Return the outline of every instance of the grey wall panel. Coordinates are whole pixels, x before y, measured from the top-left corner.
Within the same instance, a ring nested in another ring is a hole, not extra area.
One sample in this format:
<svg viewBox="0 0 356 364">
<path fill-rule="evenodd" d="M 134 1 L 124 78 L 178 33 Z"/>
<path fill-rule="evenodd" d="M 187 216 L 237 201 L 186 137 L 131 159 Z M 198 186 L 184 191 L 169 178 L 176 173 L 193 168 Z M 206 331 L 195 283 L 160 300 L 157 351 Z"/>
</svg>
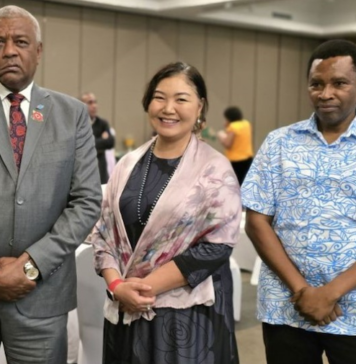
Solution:
<svg viewBox="0 0 356 364">
<path fill-rule="evenodd" d="M 81 61 L 80 57 L 81 41 L 80 33 L 81 29 L 81 8 L 70 6 L 45 3 L 44 36 L 43 84 L 46 87 L 77 97 L 80 91 L 80 85 L 79 85 Z"/>
<path fill-rule="evenodd" d="M 44 45 L 44 53 L 36 77 L 36 83 L 77 97 L 81 91 L 90 90 L 96 93 L 99 101 L 99 113 L 110 121 L 117 131 L 117 150 L 123 150 L 122 141 L 125 136 L 134 135 L 137 146 L 150 137 L 151 129 L 141 105 L 145 84 L 162 65 L 181 59 L 196 66 L 207 82 L 210 105 L 207 122 L 216 130 L 223 128 L 223 111 L 228 105 L 235 104 L 241 107 L 245 115 L 254 125 L 255 150 L 259 147 L 269 131 L 279 126 L 308 117 L 311 112 L 307 95 L 305 72 L 307 59 L 319 41 L 301 37 L 294 37 L 209 25 L 103 10 L 31 0 L 0 0 L 0 5 L 14 4 L 26 8 L 36 16 L 42 26 Z M 212 144 L 220 150 L 219 142 Z"/>
<path fill-rule="evenodd" d="M 278 126 L 288 125 L 299 120 L 299 110 L 300 98 L 301 78 L 300 76 L 301 72 L 300 68 L 301 64 L 301 40 L 298 38 L 287 36 L 281 36 L 280 43 L 278 89 L 278 114 L 277 118 Z"/>
<path fill-rule="evenodd" d="M 206 46 L 205 37 L 205 27 L 204 25 L 181 21 L 179 23 L 178 46 L 178 59 L 188 63 L 196 67 L 203 76 L 205 73 Z"/>
<path fill-rule="evenodd" d="M 239 30 L 234 30 L 233 35 L 233 48 L 232 61 L 231 78 L 232 82 L 231 87 L 231 93 L 229 103 L 232 105 L 240 107 L 245 118 L 251 121 L 254 126 L 255 122 L 255 103 L 256 81 L 256 60 L 257 40 L 257 36 L 256 32 Z"/>
<path fill-rule="evenodd" d="M 99 107 L 98 112 L 100 116 L 106 118 L 111 124 L 114 117 L 113 106 L 115 98 L 114 91 L 115 49 L 115 13 L 110 13 L 106 11 L 102 11 L 89 9 L 84 9 L 82 14 L 80 51 L 80 93 L 89 91 L 94 93 L 98 99 Z"/>
<path fill-rule="evenodd" d="M 141 102 L 147 77 L 147 54 L 148 24 L 146 17 L 126 14 L 118 14 L 117 18 L 115 72 L 115 98 L 113 106 L 115 113 L 114 123 L 117 135 L 117 150 L 123 150 L 123 138 L 130 136 L 134 137 L 136 146 L 142 144 L 146 139 L 149 128 L 147 119 L 142 107 Z"/>
<path fill-rule="evenodd" d="M 256 82 L 255 105 L 255 124 L 254 141 L 255 149 L 257 150 L 269 132 L 278 126 L 277 119 L 278 78 L 279 60 L 279 35 L 258 33 L 257 52 Z"/>
<path fill-rule="evenodd" d="M 302 120 L 310 117 L 313 110 L 310 103 L 308 94 L 307 71 L 307 67 L 308 61 L 313 51 L 320 43 L 320 42 L 316 40 L 306 39 L 302 39 L 301 67 L 300 66 L 301 73 L 300 77 L 301 81 L 301 93 L 299 107 L 299 119 Z"/>
<path fill-rule="evenodd" d="M 208 123 L 216 130 L 222 129 L 224 126 L 223 111 L 229 103 L 231 91 L 231 70 L 232 64 L 231 60 L 232 50 L 232 29 L 214 26 L 208 26 L 207 33 L 207 46 L 206 69 L 206 76 L 205 78 L 207 83 L 210 106 L 207 118 Z M 220 150 L 224 149 L 217 143 L 217 148 Z"/>
<path fill-rule="evenodd" d="M 147 80 L 149 79 L 164 65 L 171 62 L 175 62 L 178 58 L 178 21 L 155 18 L 148 18 L 148 38 L 147 71 Z"/>
</svg>

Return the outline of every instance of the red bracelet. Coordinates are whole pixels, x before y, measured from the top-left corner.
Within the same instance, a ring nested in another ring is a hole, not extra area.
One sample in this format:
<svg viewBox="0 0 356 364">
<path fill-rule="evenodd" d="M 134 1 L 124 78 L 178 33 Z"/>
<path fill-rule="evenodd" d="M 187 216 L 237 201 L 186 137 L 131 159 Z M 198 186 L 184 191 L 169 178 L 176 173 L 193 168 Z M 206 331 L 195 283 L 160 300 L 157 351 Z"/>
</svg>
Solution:
<svg viewBox="0 0 356 364">
<path fill-rule="evenodd" d="M 112 292 L 113 292 L 118 285 L 124 282 L 124 280 L 119 279 L 115 279 L 117 280 L 112 281 L 108 286 L 109 291 Z"/>
</svg>

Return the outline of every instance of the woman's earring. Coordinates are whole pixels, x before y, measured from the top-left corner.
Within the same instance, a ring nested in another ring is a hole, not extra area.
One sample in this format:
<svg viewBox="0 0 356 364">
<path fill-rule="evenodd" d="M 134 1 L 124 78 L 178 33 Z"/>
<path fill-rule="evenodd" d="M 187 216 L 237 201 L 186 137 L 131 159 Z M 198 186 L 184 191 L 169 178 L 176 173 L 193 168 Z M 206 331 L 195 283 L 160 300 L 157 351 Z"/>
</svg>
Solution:
<svg viewBox="0 0 356 364">
<path fill-rule="evenodd" d="M 197 118 L 197 119 L 193 127 L 193 132 L 196 133 L 200 132 L 201 128 L 201 122 L 200 118 Z"/>
</svg>

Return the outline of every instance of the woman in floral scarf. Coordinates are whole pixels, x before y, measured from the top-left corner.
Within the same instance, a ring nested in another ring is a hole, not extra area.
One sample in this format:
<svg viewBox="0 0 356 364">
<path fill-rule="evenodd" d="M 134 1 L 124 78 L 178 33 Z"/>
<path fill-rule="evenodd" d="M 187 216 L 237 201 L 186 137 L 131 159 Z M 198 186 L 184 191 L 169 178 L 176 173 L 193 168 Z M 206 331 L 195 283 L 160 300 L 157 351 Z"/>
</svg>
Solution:
<svg viewBox="0 0 356 364">
<path fill-rule="evenodd" d="M 160 69 L 149 83 L 143 98 L 143 106 L 157 136 L 139 148 L 123 157 L 117 165 L 105 191 L 101 218 L 96 227 L 93 237 L 96 271 L 103 276 L 108 286 L 108 298 L 105 304 L 104 351 L 103 364 L 235 364 L 239 362 L 235 337 L 232 302 L 232 278 L 229 266 L 229 257 L 238 237 L 241 210 L 239 186 L 229 161 L 221 154 L 196 137 L 200 127 L 200 118 L 204 118 L 208 103 L 206 88 L 203 78 L 195 68 L 179 61 Z"/>
</svg>

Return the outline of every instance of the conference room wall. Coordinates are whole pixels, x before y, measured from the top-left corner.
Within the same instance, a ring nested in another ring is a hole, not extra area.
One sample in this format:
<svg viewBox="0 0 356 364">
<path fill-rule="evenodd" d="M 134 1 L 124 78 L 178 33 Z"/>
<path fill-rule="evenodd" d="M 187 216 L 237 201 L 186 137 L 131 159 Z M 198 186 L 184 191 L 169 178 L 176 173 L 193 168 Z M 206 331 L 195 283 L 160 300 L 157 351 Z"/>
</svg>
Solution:
<svg viewBox="0 0 356 364">
<path fill-rule="evenodd" d="M 311 112 L 306 91 L 306 63 L 311 51 L 319 42 L 315 39 L 205 24 L 99 9 L 31 0 L 0 0 L 0 5 L 14 4 L 26 8 L 39 19 L 43 34 L 44 52 L 36 77 L 36 83 L 77 97 L 82 91 L 93 91 L 97 95 L 100 115 L 110 121 L 117 134 L 117 150 L 123 150 L 122 140 L 126 136 L 133 135 L 137 146 L 150 137 L 151 130 L 141 106 L 141 100 L 145 84 L 159 67 L 171 61 L 183 60 L 194 65 L 201 71 L 207 82 L 209 95 L 210 107 L 207 117 L 208 122 L 216 131 L 223 126 L 222 111 L 229 105 L 239 105 L 254 126 L 254 142 L 257 150 L 268 132 L 280 126 L 289 124 L 309 116 Z"/>
</svg>

